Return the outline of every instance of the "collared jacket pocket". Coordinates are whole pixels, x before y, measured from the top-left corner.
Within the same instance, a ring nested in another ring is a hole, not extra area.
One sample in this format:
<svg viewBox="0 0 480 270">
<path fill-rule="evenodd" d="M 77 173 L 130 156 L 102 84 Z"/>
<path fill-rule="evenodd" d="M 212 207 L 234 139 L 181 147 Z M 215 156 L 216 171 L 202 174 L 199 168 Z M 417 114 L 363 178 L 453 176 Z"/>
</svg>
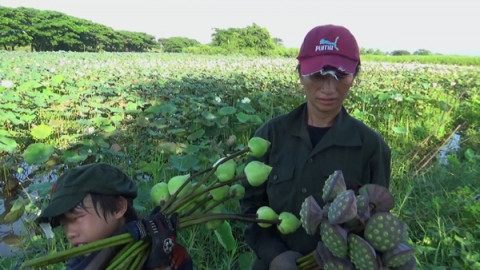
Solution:
<svg viewBox="0 0 480 270">
<path fill-rule="evenodd" d="M 273 210 L 278 211 L 290 211 L 294 205 L 292 200 L 295 196 L 294 187 L 294 177 L 295 167 L 291 164 L 278 164 L 273 166 L 272 171 L 270 172 L 268 180 L 267 193 L 269 201 L 269 205 Z"/>
</svg>

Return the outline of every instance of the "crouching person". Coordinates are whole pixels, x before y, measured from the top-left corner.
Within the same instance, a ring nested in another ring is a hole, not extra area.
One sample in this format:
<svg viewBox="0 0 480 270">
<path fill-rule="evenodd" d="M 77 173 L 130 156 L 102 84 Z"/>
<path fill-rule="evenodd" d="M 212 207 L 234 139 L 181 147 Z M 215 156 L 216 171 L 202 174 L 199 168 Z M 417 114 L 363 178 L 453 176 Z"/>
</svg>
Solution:
<svg viewBox="0 0 480 270">
<path fill-rule="evenodd" d="M 136 183 L 118 168 L 104 163 L 95 163 L 74 168 L 61 175 L 52 188 L 52 196 L 48 206 L 43 210 L 39 218 L 40 222 L 49 222 L 54 227 L 62 225 L 68 242 L 74 247 L 79 246 L 119 234 L 129 232 L 136 240 L 145 239 L 151 241 L 148 257 L 142 269 L 161 269 L 184 270 L 193 269 L 191 259 L 184 248 L 175 241 L 178 219 L 176 215 L 168 218 L 162 213 L 157 211 L 145 218 L 139 219 L 133 205 L 133 201 L 137 195 L 137 188 Z M 66 270 L 105 269 L 120 247 L 112 247 L 83 256 L 74 258 L 67 262 Z"/>
</svg>

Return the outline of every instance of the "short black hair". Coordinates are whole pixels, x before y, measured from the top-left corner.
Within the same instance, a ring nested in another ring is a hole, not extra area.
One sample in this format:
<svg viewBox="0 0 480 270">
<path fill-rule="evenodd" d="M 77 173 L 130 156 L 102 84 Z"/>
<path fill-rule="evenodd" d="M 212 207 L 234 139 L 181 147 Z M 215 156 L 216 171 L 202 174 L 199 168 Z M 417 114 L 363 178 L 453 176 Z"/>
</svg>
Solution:
<svg viewBox="0 0 480 270">
<path fill-rule="evenodd" d="M 120 208 L 120 203 L 122 197 L 126 199 L 127 203 L 127 209 L 124 215 L 126 222 L 138 219 L 138 215 L 133 205 L 133 198 L 129 197 L 124 197 L 120 195 L 110 195 L 94 193 L 89 193 L 91 196 L 92 204 L 94 208 L 96 213 L 99 217 L 103 217 L 106 221 L 107 215 L 112 214 Z M 54 218 L 53 217 L 51 222 L 54 227 L 58 225 L 62 215 Z M 75 207 L 79 207 L 87 211 L 88 211 L 84 203 L 84 199 Z M 99 206 L 102 211 L 102 213 L 99 212 Z"/>
</svg>

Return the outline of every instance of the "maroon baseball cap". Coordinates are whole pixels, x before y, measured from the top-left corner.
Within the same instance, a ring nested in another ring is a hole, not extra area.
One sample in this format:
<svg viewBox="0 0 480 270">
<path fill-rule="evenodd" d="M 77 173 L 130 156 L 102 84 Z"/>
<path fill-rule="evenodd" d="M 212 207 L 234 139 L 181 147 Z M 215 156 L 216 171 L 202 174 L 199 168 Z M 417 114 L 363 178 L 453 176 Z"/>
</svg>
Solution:
<svg viewBox="0 0 480 270">
<path fill-rule="evenodd" d="M 360 61 L 360 57 L 359 48 L 356 39 L 348 29 L 342 26 L 334 25 L 324 25 L 315 27 L 309 31 L 305 37 L 297 57 L 301 67 L 301 75 L 309 75 L 318 72 L 327 66 L 332 67 L 344 72 L 354 74 Z"/>
</svg>

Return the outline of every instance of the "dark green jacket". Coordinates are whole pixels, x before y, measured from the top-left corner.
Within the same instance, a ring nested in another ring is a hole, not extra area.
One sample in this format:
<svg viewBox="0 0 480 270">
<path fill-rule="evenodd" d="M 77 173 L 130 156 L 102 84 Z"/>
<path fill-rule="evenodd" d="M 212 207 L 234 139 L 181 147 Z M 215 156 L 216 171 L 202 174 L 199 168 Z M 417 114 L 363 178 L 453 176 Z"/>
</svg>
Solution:
<svg viewBox="0 0 480 270">
<path fill-rule="evenodd" d="M 246 193 L 241 202 L 242 211 L 246 213 L 255 213 L 260 206 L 269 205 L 278 213 L 285 211 L 291 212 L 298 217 L 301 205 L 306 197 L 313 195 L 319 203 L 323 205 L 321 197 L 325 180 L 336 170 L 342 170 L 347 188 L 356 189 L 367 183 L 374 183 L 389 187 L 390 173 L 391 152 L 381 135 L 350 115 L 343 108 L 337 117 L 334 124 L 313 149 L 306 125 L 306 103 L 291 112 L 270 120 L 258 129 L 255 136 L 263 137 L 271 142 L 270 150 L 260 160 L 273 167 L 268 179 L 262 186 L 256 187 L 246 186 Z M 277 255 L 286 250 L 292 250 L 297 251 L 305 255 L 314 250 L 319 239 L 318 232 L 315 237 L 307 235 L 301 226 L 294 234 L 282 235 L 273 227 L 265 230 L 254 224 L 247 228 L 245 235 L 246 241 L 267 268 L 270 261 Z M 265 269 L 260 266 L 255 269 Z"/>
</svg>

